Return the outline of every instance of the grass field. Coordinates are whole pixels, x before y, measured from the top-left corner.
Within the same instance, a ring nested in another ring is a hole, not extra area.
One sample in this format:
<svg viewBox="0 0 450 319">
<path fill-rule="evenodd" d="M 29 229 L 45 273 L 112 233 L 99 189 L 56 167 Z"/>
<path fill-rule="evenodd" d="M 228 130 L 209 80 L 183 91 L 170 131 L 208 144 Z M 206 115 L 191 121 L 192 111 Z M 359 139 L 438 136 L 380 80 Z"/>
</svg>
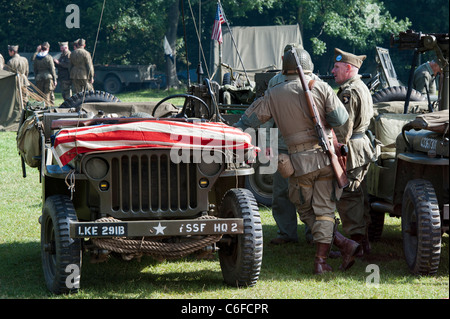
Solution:
<svg viewBox="0 0 450 319">
<path fill-rule="evenodd" d="M 313 276 L 312 265 L 315 249 L 304 241 L 304 224 L 299 225 L 300 243 L 279 247 L 270 245 L 269 241 L 276 236 L 276 227 L 270 208 L 260 207 L 263 224 L 264 240 L 263 262 L 259 281 L 255 287 L 240 289 L 226 286 L 223 282 L 218 259 L 208 260 L 198 260 L 191 258 L 175 261 L 159 262 L 147 256 L 139 262 L 135 260 L 126 262 L 111 257 L 106 263 L 95 264 L 89 263 L 89 255 L 84 254 L 80 291 L 77 295 L 53 296 L 46 289 L 42 271 L 40 253 L 40 225 L 38 221 L 41 209 L 41 187 L 37 170 L 27 167 L 27 177 L 23 179 L 19 156 L 17 155 L 14 132 L 0 132 L 0 298 L 41 299 L 55 298 L 60 299 L 139 299 L 143 298 L 160 299 L 440 299 L 449 298 L 449 236 L 444 234 L 439 272 L 433 276 L 417 276 L 410 274 L 403 257 L 400 219 L 387 217 L 382 239 L 372 246 L 372 254 L 364 260 L 358 260 L 352 268 L 345 273 L 338 271 L 340 260 L 329 260 L 330 265 L 337 271 L 320 276 Z M 141 98 L 145 100 L 152 94 L 145 91 L 118 96 L 124 101 Z M 368 268 L 370 264 L 379 268 L 380 280 L 377 288 L 370 279 L 372 272 Z"/>
</svg>

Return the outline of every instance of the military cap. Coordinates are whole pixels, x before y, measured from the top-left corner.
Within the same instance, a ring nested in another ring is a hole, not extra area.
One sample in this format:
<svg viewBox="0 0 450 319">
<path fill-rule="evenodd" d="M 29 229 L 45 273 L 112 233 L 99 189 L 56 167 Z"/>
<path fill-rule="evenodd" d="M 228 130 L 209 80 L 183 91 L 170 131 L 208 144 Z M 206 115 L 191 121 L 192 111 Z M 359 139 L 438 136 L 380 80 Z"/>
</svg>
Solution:
<svg viewBox="0 0 450 319">
<path fill-rule="evenodd" d="M 8 45 L 8 50 L 18 52 L 19 46 L 17 45 Z"/>
<path fill-rule="evenodd" d="M 362 64 L 366 57 L 366 55 L 362 55 L 358 56 L 341 50 L 337 48 L 335 48 L 334 62 L 340 62 L 347 63 L 353 65 L 358 68 L 360 68 Z"/>
<path fill-rule="evenodd" d="M 68 46 L 68 42 L 58 42 L 58 43 L 60 47 L 63 46 Z"/>
</svg>

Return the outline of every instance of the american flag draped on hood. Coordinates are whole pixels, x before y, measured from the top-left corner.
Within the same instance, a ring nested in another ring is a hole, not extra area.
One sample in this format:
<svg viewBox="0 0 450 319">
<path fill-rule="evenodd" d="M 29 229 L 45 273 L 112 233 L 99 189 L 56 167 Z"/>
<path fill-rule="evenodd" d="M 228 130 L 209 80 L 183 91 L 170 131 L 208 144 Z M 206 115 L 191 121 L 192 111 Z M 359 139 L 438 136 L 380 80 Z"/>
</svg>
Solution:
<svg viewBox="0 0 450 319">
<path fill-rule="evenodd" d="M 57 133 L 52 150 L 60 166 L 65 166 L 79 154 L 97 151 L 115 151 L 140 148 L 170 148 L 212 150 L 259 150 L 251 144 L 251 136 L 239 129 L 217 122 L 187 122 L 164 120 L 144 120 L 138 122 L 115 124 L 96 125 L 84 127 L 63 129 Z"/>
</svg>

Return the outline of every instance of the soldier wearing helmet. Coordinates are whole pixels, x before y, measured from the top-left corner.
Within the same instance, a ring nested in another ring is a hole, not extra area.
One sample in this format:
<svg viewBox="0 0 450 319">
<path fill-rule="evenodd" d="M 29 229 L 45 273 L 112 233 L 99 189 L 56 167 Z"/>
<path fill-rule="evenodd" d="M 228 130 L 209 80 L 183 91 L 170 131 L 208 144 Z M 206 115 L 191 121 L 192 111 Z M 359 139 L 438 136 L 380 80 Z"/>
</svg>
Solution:
<svg viewBox="0 0 450 319">
<path fill-rule="evenodd" d="M 265 95 L 254 101 L 235 125 L 243 130 L 249 127 L 255 128 L 273 118 L 283 137 L 288 148 L 289 158 L 293 168 L 293 172 L 289 179 L 289 198 L 295 204 L 301 219 L 305 223 L 311 228 L 313 239 L 316 245 L 316 255 L 314 259 L 314 274 L 320 274 L 333 270 L 326 262 L 327 256 L 334 237 L 334 243 L 339 247 L 343 257 L 342 270 L 350 268 L 354 262 L 354 256 L 358 251 L 360 246 L 355 242 L 342 236 L 335 228 L 335 213 L 336 203 L 341 194 L 342 190 L 338 188 L 328 156 L 323 152 L 311 118 L 302 86 L 296 71 L 295 58 L 291 50 L 283 55 L 283 72 L 287 80 L 267 90 Z M 345 124 L 348 118 L 348 113 L 332 89 L 327 83 L 313 80 L 309 74 L 305 74 L 305 78 L 310 84 L 316 105 L 328 133 L 328 138 L 332 138 L 330 127 L 335 127 Z M 306 64 L 306 59 L 302 59 L 302 67 L 312 68 Z"/>
<path fill-rule="evenodd" d="M 288 243 L 294 243 L 298 242 L 297 228 L 298 228 L 296 207 L 289 199 L 289 194 L 288 189 L 289 183 L 287 178 L 285 178 L 277 171 L 272 176 L 272 214 L 278 227 L 277 237 L 272 239 L 269 243 L 276 245 L 280 245 Z M 308 52 L 300 47 L 297 51 L 302 58 L 305 70 L 313 79 L 320 80 L 317 76 L 312 73 L 314 67 Z M 274 86 L 284 82 L 286 79 L 286 75 L 281 71 L 271 78 L 268 84 L 268 88 L 272 88 Z M 278 129 L 278 154 L 283 153 L 288 155 L 288 148 L 280 131 Z M 306 224 L 305 231 L 306 242 L 312 242 L 311 229 Z M 293 48 L 297 48 L 299 46 L 293 42 L 284 47 L 283 55 Z M 277 128 L 272 118 L 270 127 Z"/>
<path fill-rule="evenodd" d="M 335 48 L 334 66 L 332 70 L 336 83 L 340 85 L 338 95 L 350 115 L 346 124 L 335 130 L 338 141 L 348 146 L 347 165 L 347 176 L 351 184 L 343 190 L 343 194 L 337 206 L 342 222 L 344 231 L 349 237 L 363 245 L 359 257 L 370 252 L 370 246 L 367 231 L 367 226 L 370 219 L 368 205 L 366 185 L 364 180 L 375 152 L 366 133 L 373 114 L 373 108 L 372 97 L 369 90 L 362 80 L 358 72 L 366 56 L 364 55 L 358 56 Z"/>
</svg>

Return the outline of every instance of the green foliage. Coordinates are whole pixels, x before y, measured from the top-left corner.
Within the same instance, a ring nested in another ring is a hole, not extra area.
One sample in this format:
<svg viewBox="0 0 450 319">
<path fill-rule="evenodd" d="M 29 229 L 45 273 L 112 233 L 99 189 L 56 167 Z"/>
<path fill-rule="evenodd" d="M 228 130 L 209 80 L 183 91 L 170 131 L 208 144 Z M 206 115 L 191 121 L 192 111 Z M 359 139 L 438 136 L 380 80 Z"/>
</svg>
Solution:
<svg viewBox="0 0 450 319">
<path fill-rule="evenodd" d="M 312 43 L 313 54 L 318 55 L 323 55 L 326 51 L 326 42 L 318 38 L 323 34 L 333 39 L 339 39 L 344 41 L 348 47 L 361 51 L 371 48 L 380 43 L 392 33 L 396 33 L 406 30 L 412 23 L 407 19 L 398 21 L 385 9 L 384 4 L 376 0 L 356 0 L 348 1 L 344 0 L 324 1 L 301 1 L 302 11 L 301 21 L 308 21 L 308 25 L 304 22 L 303 25 L 307 30 L 319 30 L 315 36 L 310 39 Z"/>
</svg>

